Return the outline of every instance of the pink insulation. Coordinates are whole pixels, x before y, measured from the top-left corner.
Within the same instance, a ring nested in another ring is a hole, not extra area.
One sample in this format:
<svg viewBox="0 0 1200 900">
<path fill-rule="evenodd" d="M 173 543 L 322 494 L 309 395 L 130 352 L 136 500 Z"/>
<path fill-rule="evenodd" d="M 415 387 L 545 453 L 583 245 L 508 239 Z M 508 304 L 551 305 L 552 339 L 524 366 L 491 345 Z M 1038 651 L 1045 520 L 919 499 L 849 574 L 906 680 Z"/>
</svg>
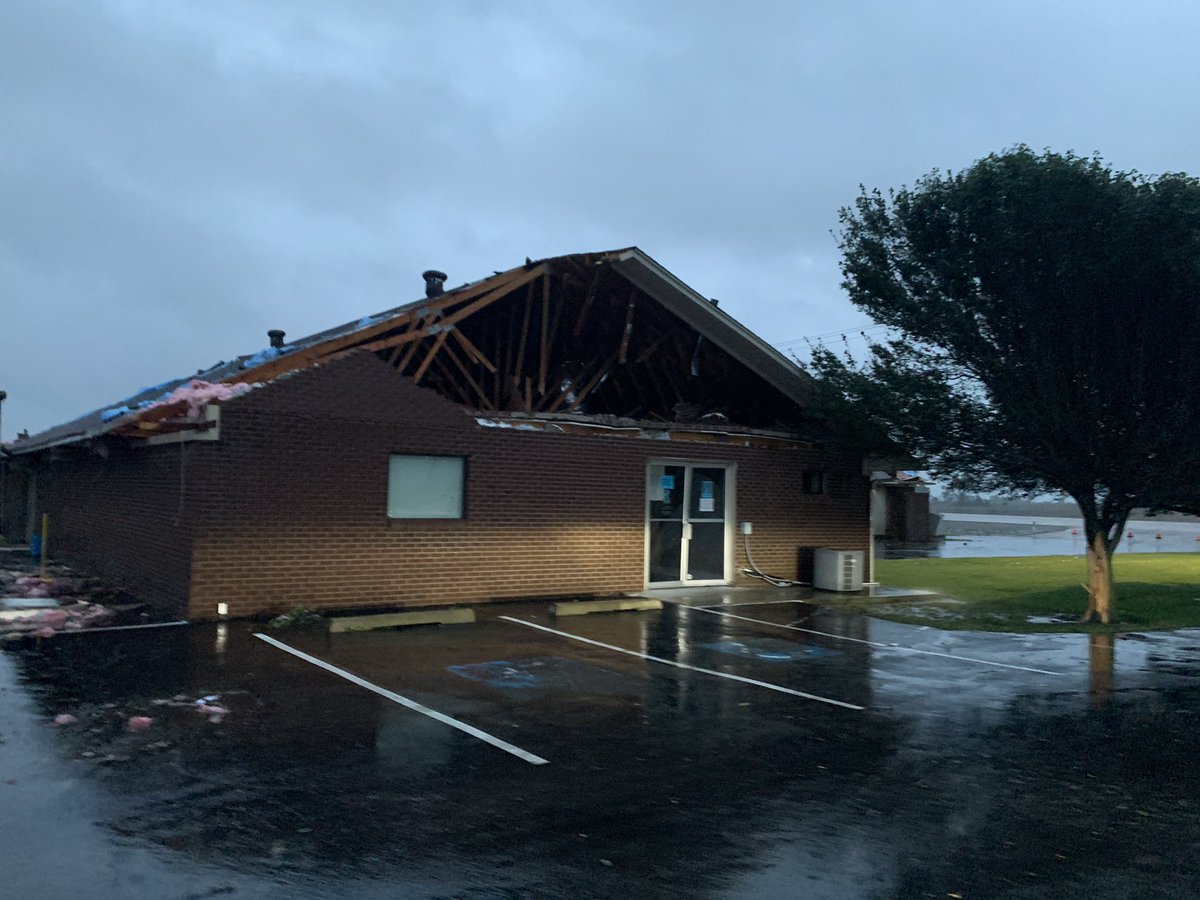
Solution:
<svg viewBox="0 0 1200 900">
<path fill-rule="evenodd" d="M 40 613 L 37 617 L 38 624 L 57 630 L 62 630 L 67 623 L 69 617 L 66 611 L 55 609 Z"/>
<path fill-rule="evenodd" d="M 187 403 L 187 418 L 199 419 L 204 406 L 209 403 L 225 401 L 243 395 L 257 385 L 247 383 L 217 384 L 192 379 L 188 384 L 180 386 L 160 400 L 153 403 L 152 407 L 174 404 L 183 401 Z"/>
</svg>

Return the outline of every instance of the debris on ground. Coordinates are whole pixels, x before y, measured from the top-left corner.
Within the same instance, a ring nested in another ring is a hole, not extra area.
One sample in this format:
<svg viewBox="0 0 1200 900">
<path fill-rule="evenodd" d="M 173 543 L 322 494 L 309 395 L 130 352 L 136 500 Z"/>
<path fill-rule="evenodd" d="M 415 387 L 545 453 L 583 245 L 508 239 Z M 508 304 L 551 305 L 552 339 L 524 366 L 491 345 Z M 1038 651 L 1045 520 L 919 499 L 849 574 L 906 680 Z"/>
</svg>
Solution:
<svg viewBox="0 0 1200 900">
<path fill-rule="evenodd" d="M 148 730 L 152 726 L 154 721 L 152 718 L 144 716 L 131 716 L 128 720 L 127 725 L 127 729 L 132 732 L 140 732 Z"/>
<path fill-rule="evenodd" d="M 0 640 L 17 640 L 26 636 L 47 640 L 59 632 L 80 630 L 110 624 L 118 611 L 101 601 L 128 599 L 128 595 L 105 585 L 97 580 L 79 577 L 68 567 L 56 564 L 50 567 L 45 578 L 31 572 L 32 563 L 17 567 L 7 560 L 6 565 L 0 568 Z"/>
<path fill-rule="evenodd" d="M 171 707 L 185 707 L 190 708 L 207 717 L 211 724 L 218 724 L 231 714 L 232 710 L 218 702 L 222 698 L 217 694 L 211 694 L 190 701 L 186 695 L 177 695 L 169 699 L 157 699 L 152 701 L 152 705 Z"/>
<path fill-rule="evenodd" d="M 323 621 L 323 616 L 317 611 L 301 606 L 297 606 L 269 621 L 268 626 L 273 629 L 283 629 L 318 624 Z"/>
<path fill-rule="evenodd" d="M 68 713 L 62 713 L 55 716 L 53 724 L 60 727 L 75 724 L 78 720 L 75 716 Z"/>
</svg>

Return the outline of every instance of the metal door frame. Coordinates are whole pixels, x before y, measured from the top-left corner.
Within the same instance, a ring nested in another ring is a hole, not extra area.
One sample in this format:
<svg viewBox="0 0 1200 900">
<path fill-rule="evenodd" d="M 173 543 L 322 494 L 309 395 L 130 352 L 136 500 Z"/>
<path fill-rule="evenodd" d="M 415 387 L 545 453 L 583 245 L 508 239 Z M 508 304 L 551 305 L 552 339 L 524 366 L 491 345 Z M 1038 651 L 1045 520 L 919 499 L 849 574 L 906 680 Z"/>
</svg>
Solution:
<svg viewBox="0 0 1200 900">
<path fill-rule="evenodd" d="M 733 583 L 734 565 L 734 555 L 737 463 L 727 461 L 657 458 L 647 461 L 645 471 L 645 491 L 643 501 L 644 531 L 644 584 L 646 588 L 656 588 L 727 585 Z M 686 574 L 689 558 L 690 538 L 685 535 L 681 541 L 680 564 L 680 581 L 650 582 L 650 506 L 653 487 L 651 473 L 653 466 L 681 466 L 685 468 L 684 500 L 682 521 L 685 526 L 689 524 L 690 494 L 693 468 L 720 468 L 725 470 L 725 491 L 723 517 L 724 527 L 724 578 L 717 580 L 686 580 Z"/>
</svg>

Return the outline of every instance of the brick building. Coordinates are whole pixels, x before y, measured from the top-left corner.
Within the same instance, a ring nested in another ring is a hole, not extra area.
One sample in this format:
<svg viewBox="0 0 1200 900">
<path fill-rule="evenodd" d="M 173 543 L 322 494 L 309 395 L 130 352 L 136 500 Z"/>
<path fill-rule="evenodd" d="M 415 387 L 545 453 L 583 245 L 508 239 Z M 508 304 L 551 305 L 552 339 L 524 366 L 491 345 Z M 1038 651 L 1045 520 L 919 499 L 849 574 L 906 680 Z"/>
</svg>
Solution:
<svg viewBox="0 0 1200 900">
<path fill-rule="evenodd" d="M 27 484 L 26 527 L 45 511 L 52 518 L 52 551 L 191 618 L 261 614 L 301 605 L 323 609 L 474 603 L 498 599 L 616 594 L 657 586 L 738 583 L 751 577 L 746 539 L 760 572 L 806 581 L 814 547 L 868 550 L 870 489 L 860 459 L 821 447 L 821 424 L 809 411 L 809 382 L 797 367 L 637 249 L 545 259 L 445 292 L 441 273 L 428 272 L 425 299 L 291 343 L 272 331 L 272 347 L 164 385 L 9 446 L 10 462 Z"/>
</svg>

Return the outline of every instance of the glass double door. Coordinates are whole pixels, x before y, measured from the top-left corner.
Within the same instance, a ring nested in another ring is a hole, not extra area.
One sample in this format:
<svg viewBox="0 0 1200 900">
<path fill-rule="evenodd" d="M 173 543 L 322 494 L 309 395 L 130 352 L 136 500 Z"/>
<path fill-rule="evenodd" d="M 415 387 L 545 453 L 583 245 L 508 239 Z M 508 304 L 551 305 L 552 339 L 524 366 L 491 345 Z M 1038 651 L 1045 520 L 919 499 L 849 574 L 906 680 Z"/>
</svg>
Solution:
<svg viewBox="0 0 1200 900">
<path fill-rule="evenodd" d="M 728 570 L 727 486 L 729 467 L 720 465 L 653 463 L 649 466 L 647 488 L 647 519 L 648 583 L 652 585 L 674 585 L 704 583 L 725 583 L 729 578 Z"/>
</svg>

